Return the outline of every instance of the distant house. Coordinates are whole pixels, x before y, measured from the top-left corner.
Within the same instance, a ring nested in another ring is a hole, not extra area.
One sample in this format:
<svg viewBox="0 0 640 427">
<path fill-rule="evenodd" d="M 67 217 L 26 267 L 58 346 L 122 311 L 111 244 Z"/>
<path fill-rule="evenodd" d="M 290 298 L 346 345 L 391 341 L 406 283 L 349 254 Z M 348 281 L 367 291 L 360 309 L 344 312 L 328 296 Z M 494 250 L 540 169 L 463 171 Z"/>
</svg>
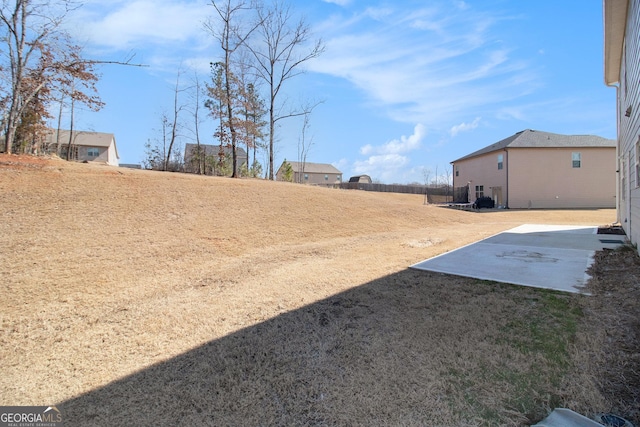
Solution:
<svg viewBox="0 0 640 427">
<path fill-rule="evenodd" d="M 69 160 L 100 162 L 114 166 L 119 166 L 119 157 L 114 134 L 86 131 L 73 131 L 70 147 L 69 142 L 71 132 L 68 130 L 60 130 L 59 139 L 57 130 L 52 130 L 45 139 L 45 146 L 49 147 L 49 151 L 55 150 L 57 140 L 61 144 L 60 154 L 61 158 L 66 159 L 69 150 Z"/>
<path fill-rule="evenodd" d="M 304 163 L 304 171 L 303 168 L 303 163 L 299 162 L 287 161 L 285 159 L 276 174 L 276 179 L 279 181 L 283 181 L 284 166 L 287 162 L 291 165 L 293 172 L 293 182 L 309 184 L 333 184 L 342 182 L 342 172 L 341 172 L 331 164 L 313 163 L 308 162 Z"/>
<path fill-rule="evenodd" d="M 616 179 L 615 174 L 616 156 L 615 141 L 596 136 L 584 135 L 563 135 L 531 130 L 524 130 L 452 162 L 453 170 L 453 184 L 459 201 L 471 202 L 480 197 L 491 197 L 497 206 L 514 208 L 615 208 Z M 461 189 L 467 191 L 467 200 L 460 200 Z"/>
<path fill-rule="evenodd" d="M 213 174 L 213 167 L 220 161 L 221 149 L 223 158 L 231 165 L 232 159 L 232 147 L 216 145 L 200 144 L 200 150 L 201 156 L 198 156 L 198 144 L 187 143 L 185 146 L 184 165 L 185 172 L 198 173 L 198 159 L 201 158 L 205 167 L 205 174 Z M 236 147 L 237 165 L 236 172 L 239 173 L 243 165 L 248 166 L 248 157 L 246 151 L 240 147 Z"/>
<path fill-rule="evenodd" d="M 640 104 L 640 2 L 625 0 L 604 0 L 604 80 L 607 85 L 616 87 L 617 95 L 617 171 L 618 190 L 617 205 L 618 220 L 632 243 L 640 243 L 640 116 L 639 112 Z"/>
<path fill-rule="evenodd" d="M 351 183 L 372 183 L 372 180 L 370 176 L 366 175 L 358 175 L 350 178 L 349 181 Z"/>
</svg>

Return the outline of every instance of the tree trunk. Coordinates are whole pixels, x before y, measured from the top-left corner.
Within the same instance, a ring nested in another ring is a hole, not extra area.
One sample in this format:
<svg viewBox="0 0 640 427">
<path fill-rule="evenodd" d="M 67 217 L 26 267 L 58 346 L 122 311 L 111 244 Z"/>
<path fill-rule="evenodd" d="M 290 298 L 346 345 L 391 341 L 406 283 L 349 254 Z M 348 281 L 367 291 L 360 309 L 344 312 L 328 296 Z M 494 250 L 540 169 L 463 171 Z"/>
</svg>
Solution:
<svg viewBox="0 0 640 427">
<path fill-rule="evenodd" d="M 59 157 L 61 153 L 60 135 L 61 125 L 63 106 L 63 97 L 61 97 L 60 104 L 59 114 L 58 118 L 56 134 L 56 155 Z"/>
<path fill-rule="evenodd" d="M 70 127 L 70 131 L 69 140 L 67 148 L 67 153 L 66 160 L 68 161 L 70 160 L 72 143 L 73 139 L 74 119 L 74 100 L 72 96 L 71 101 L 71 114 Z"/>
<path fill-rule="evenodd" d="M 274 180 L 274 143 L 275 121 L 274 108 L 275 102 L 273 67 L 270 78 L 271 79 L 270 86 L 270 106 L 269 110 L 270 118 L 269 122 L 270 126 L 269 135 L 269 180 Z"/>
<path fill-rule="evenodd" d="M 237 178 L 237 161 L 236 138 L 236 134 L 234 125 L 233 120 L 233 111 L 231 99 L 231 90 L 229 78 L 230 77 L 228 59 L 229 61 L 229 55 L 227 50 L 225 66 L 225 87 L 227 99 L 227 105 L 228 123 L 231 138 L 232 154 L 232 178 Z"/>
<path fill-rule="evenodd" d="M 180 108 L 179 109 L 178 104 L 179 82 L 180 72 L 178 72 L 175 89 L 174 96 L 174 114 L 170 141 L 167 154 L 166 153 L 165 161 L 164 170 L 167 171 L 169 167 L 173 146 L 177 137 L 177 127 Z"/>
</svg>

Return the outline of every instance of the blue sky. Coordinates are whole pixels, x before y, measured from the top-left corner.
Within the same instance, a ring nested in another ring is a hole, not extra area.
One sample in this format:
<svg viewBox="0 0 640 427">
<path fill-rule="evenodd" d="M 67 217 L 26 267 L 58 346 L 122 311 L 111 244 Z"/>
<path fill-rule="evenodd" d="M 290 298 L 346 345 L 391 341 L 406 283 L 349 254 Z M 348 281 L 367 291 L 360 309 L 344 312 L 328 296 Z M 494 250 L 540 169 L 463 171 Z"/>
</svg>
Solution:
<svg viewBox="0 0 640 427">
<path fill-rule="evenodd" d="M 615 90 L 603 84 L 603 59 L 602 2 L 598 0 L 563 1 L 543 0 L 448 0 L 416 1 L 306 0 L 292 3 L 297 12 L 304 14 L 315 35 L 323 40 L 327 49 L 321 57 L 306 64 L 306 73 L 287 83 L 286 99 L 294 105 L 310 100 L 323 102 L 311 116 L 309 134 L 314 139 L 306 161 L 335 164 L 345 177 L 365 173 L 384 183 L 424 182 L 424 169 L 442 175 L 451 161 L 522 130 L 532 129 L 565 134 L 592 134 L 614 139 L 616 135 L 615 114 Z M 115 133 L 121 163 L 140 163 L 144 157 L 144 142 L 159 137 L 160 113 L 173 111 L 173 89 L 179 69 L 183 85 L 188 85 L 196 72 L 202 80 L 209 79 L 209 63 L 221 58 L 217 42 L 203 29 L 203 23 L 215 13 L 208 1 L 195 0 L 90 0 L 73 15 L 70 28 L 90 57 L 105 60 L 121 60 L 134 53 L 134 62 L 145 63 L 149 67 L 102 66 L 99 92 L 106 105 L 100 112 L 76 111 L 76 128 Z M 296 160 L 302 120 L 284 120 L 277 133 L 276 169 L 284 158 Z M 208 119 L 201 133 L 206 142 L 213 143 L 213 121 Z M 187 128 L 193 120 L 184 112 L 183 143 L 192 142 Z M 190 103 L 185 94 L 180 103 Z"/>
</svg>

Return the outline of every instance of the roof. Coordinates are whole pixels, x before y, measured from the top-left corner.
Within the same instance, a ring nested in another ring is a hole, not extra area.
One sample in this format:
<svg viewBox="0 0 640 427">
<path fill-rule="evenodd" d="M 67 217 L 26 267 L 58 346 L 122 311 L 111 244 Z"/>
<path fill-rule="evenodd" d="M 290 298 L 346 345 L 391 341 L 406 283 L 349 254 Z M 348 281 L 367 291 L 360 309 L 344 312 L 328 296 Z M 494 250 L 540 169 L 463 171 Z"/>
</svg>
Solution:
<svg viewBox="0 0 640 427">
<path fill-rule="evenodd" d="M 452 163 L 490 153 L 508 148 L 566 148 L 599 147 L 610 147 L 615 148 L 616 141 L 597 136 L 589 135 L 564 135 L 526 129 L 500 141 L 451 162 Z"/>
<path fill-rule="evenodd" d="M 88 131 L 73 131 L 73 139 L 72 144 L 78 146 L 100 147 L 104 147 L 108 148 L 113 143 L 117 159 L 119 157 L 114 134 Z M 60 142 L 64 144 L 68 143 L 70 135 L 70 130 L 60 130 Z M 52 143 L 56 142 L 56 130 L 54 130 L 49 134 L 50 142 Z"/>
<path fill-rule="evenodd" d="M 621 64 L 627 17 L 629 0 L 603 0 L 604 29 L 604 80 L 607 85 L 612 85 L 619 82 Z"/>
<path fill-rule="evenodd" d="M 204 149 L 205 156 L 218 155 L 220 151 L 220 145 L 200 144 L 201 149 Z M 197 149 L 197 144 L 187 143 L 185 146 L 185 157 L 189 157 L 189 155 Z M 236 152 L 237 156 L 242 157 L 247 157 L 247 153 L 242 147 L 236 146 Z M 231 155 L 232 150 L 231 146 L 223 146 L 223 152 L 227 155 Z"/>
<path fill-rule="evenodd" d="M 335 174 L 342 174 L 342 172 L 330 164 L 315 163 L 305 162 L 304 165 L 304 173 Z M 294 172 L 302 172 L 302 162 L 287 161 L 291 166 Z"/>
<path fill-rule="evenodd" d="M 358 175 L 350 177 L 349 182 L 360 182 L 358 181 L 362 178 L 366 178 L 370 180 L 371 180 L 370 176 L 365 174 L 361 175 Z"/>
</svg>

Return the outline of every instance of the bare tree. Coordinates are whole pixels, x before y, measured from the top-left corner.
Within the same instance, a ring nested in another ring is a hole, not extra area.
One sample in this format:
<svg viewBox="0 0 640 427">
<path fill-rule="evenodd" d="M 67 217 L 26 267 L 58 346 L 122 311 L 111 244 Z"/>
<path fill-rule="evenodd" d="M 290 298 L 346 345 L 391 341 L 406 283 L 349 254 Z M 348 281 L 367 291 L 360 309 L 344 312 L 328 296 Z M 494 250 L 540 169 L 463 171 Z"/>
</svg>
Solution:
<svg viewBox="0 0 640 427">
<path fill-rule="evenodd" d="M 193 118 L 193 122 L 194 126 L 193 130 L 196 143 L 197 151 L 195 158 L 197 164 L 196 173 L 201 174 L 205 174 L 206 172 L 205 160 L 206 154 L 200 142 L 200 125 L 202 122 L 202 118 L 200 115 L 200 106 L 203 89 L 198 74 L 194 73 L 191 89 L 191 96 L 193 109 L 191 111 Z"/>
<path fill-rule="evenodd" d="M 277 122 L 285 118 L 304 115 L 304 111 L 291 111 L 287 113 L 282 113 L 282 107 L 277 104 L 283 85 L 287 81 L 299 75 L 303 72 L 301 67 L 305 62 L 317 57 L 324 51 L 324 46 L 321 40 L 317 40 L 309 50 L 301 52 L 311 37 L 310 27 L 301 19 L 295 23 L 291 7 L 279 0 L 275 0 L 270 9 L 266 9 L 262 7 L 257 8 L 259 27 L 260 42 L 258 46 L 247 44 L 248 48 L 255 58 L 254 65 L 257 74 L 268 86 L 269 142 L 268 148 L 269 154 L 268 179 L 274 180 L 274 152 L 275 130 Z"/>
<path fill-rule="evenodd" d="M 14 145 L 17 130 L 23 115 L 36 99 L 42 106 L 48 102 L 47 96 L 61 76 L 76 74 L 76 79 L 83 79 L 79 75 L 86 71 L 87 66 L 98 64 L 111 63 L 130 65 L 128 60 L 124 62 L 87 60 L 81 57 L 79 48 L 71 42 L 71 38 L 61 27 L 68 14 L 79 6 L 74 0 L 3 0 L 0 6 L 0 42 L 5 63 L 0 63 L 1 78 L 8 86 L 0 85 L 0 104 L 6 109 L 6 113 L 2 118 L 2 128 L 5 134 L 5 151 L 10 153 Z"/>
<path fill-rule="evenodd" d="M 448 201 L 449 196 L 449 192 L 451 188 L 452 182 L 451 180 L 452 176 L 452 171 L 450 167 L 445 166 L 444 171 L 445 169 L 444 178 L 445 176 L 446 188 L 446 201 Z"/>
<path fill-rule="evenodd" d="M 422 167 L 422 173 L 424 180 L 425 191 L 425 195 L 424 204 L 428 204 L 428 191 L 429 179 L 431 172 L 431 170 L 425 167 Z"/>
<path fill-rule="evenodd" d="M 32 0 L 4 0 L 0 8 L 0 39 L 4 44 L 4 56 L 9 63 L 2 69 L 10 74 L 5 79 L 11 83 L 2 97 L 8 108 L 2 123 L 5 134 L 5 152 L 11 153 L 20 118 L 31 102 L 51 78 L 51 71 L 61 65 L 55 63 L 55 50 L 68 42 L 68 36 L 60 30 L 60 26 L 67 14 L 71 9 L 71 2 L 62 0 L 37 2 Z"/>
<path fill-rule="evenodd" d="M 71 98 L 70 123 L 70 132 L 67 150 L 67 160 L 70 160 L 71 147 L 73 138 L 75 103 L 79 102 L 83 104 L 93 111 L 99 111 L 104 105 L 97 94 L 96 84 L 98 77 L 94 69 L 94 64 L 80 61 L 76 61 L 74 66 L 70 67 L 67 72 L 59 77 L 62 92 Z M 80 47 L 74 47 L 70 54 L 79 58 Z M 59 135 L 57 138 L 59 144 Z"/>
<path fill-rule="evenodd" d="M 310 127 L 310 116 L 314 108 L 320 104 L 316 103 L 315 105 L 308 105 L 302 108 L 303 114 L 303 123 L 300 137 L 298 141 L 298 161 L 301 166 L 300 174 L 298 174 L 299 182 L 302 183 L 305 171 L 307 155 L 313 143 L 313 136 L 308 135 Z"/>
<path fill-rule="evenodd" d="M 161 127 L 155 130 L 160 137 L 153 140 L 155 141 L 148 140 L 145 145 L 146 159 L 144 160 L 145 168 L 156 170 L 177 170 L 179 162 L 175 160 L 179 157 L 174 146 L 171 145 L 171 136 L 173 132 L 172 127 L 172 122 L 166 112 L 162 112 L 159 117 Z"/>
<path fill-rule="evenodd" d="M 222 24 L 222 28 L 217 28 L 213 23 L 209 22 L 204 25 L 214 37 L 218 39 L 221 48 L 224 54 L 224 59 L 222 62 L 224 73 L 224 88 L 228 102 L 226 106 L 227 124 L 230 133 L 232 152 L 232 177 L 237 177 L 237 144 L 236 123 L 234 119 L 234 103 L 231 101 L 236 98 L 232 92 L 234 88 L 234 83 L 231 70 L 232 64 L 232 56 L 240 47 L 244 45 L 245 41 L 258 26 L 258 24 L 254 24 L 253 28 L 244 31 L 239 23 L 242 22 L 239 18 L 243 11 L 250 10 L 243 0 L 234 3 L 230 0 L 220 1 L 211 0 L 215 9 Z"/>
<path fill-rule="evenodd" d="M 165 158 L 164 169 L 165 171 L 169 170 L 169 165 L 174 145 L 178 136 L 179 118 L 180 113 L 184 107 L 184 106 L 179 103 L 179 93 L 186 89 L 180 89 L 180 71 L 178 71 L 174 91 L 174 98 L 173 113 L 172 122 L 169 124 L 170 134 L 169 144 L 167 152 L 167 156 Z"/>
<path fill-rule="evenodd" d="M 240 59 L 236 65 L 237 95 L 238 112 L 237 117 L 239 142 L 244 142 L 247 154 L 247 167 L 245 172 L 248 176 L 255 177 L 261 174 L 261 165 L 257 162 L 256 155 L 257 149 L 264 137 L 264 128 L 266 125 L 264 118 L 266 112 L 263 101 L 260 96 L 258 88 L 260 83 L 252 73 L 249 64 L 248 52 L 244 50 L 240 52 Z M 253 149 L 253 161 L 250 162 L 250 149 Z"/>
</svg>

